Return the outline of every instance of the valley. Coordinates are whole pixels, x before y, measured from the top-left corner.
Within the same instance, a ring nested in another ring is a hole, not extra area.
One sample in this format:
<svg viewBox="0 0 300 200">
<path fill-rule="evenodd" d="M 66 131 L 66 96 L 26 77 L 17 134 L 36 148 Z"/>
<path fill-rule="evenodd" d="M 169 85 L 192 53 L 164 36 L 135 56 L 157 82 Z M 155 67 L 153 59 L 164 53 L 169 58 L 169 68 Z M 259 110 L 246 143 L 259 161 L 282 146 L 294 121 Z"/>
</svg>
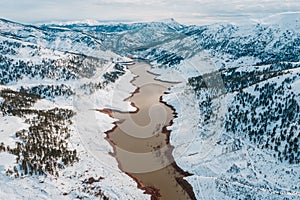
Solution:
<svg viewBox="0 0 300 200">
<path fill-rule="evenodd" d="M 173 20 L 150 22 L 102 24 L 94 25 L 82 23 L 27 25 L 0 18 L 0 186 L 0 197 L 6 199 L 155 199 L 267 199 L 296 200 L 300 198 L 300 58 L 300 22 L 297 18 L 279 15 L 270 23 L 258 23 L 238 25 L 227 23 L 220 23 L 205 25 L 184 25 Z M 138 57 L 147 60 L 137 62 Z"/>
</svg>

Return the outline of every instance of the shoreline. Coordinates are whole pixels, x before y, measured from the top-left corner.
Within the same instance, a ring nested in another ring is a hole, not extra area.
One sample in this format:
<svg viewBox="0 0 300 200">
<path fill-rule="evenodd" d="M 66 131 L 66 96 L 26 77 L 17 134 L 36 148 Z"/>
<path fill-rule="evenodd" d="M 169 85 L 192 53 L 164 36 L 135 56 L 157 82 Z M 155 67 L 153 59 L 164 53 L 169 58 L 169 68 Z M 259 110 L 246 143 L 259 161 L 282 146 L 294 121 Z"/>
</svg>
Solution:
<svg viewBox="0 0 300 200">
<path fill-rule="evenodd" d="M 196 199 L 192 186 L 183 178 L 185 177 L 193 175 L 181 169 L 176 163 L 174 158 L 172 154 L 174 147 L 170 143 L 170 139 L 171 131 L 166 128 L 170 126 L 175 122 L 173 120 L 177 118 L 178 114 L 175 109 L 172 105 L 167 104 L 167 102 L 163 101 L 163 94 L 167 94 L 171 87 L 168 87 L 166 91 L 159 97 L 159 102 L 170 108 L 172 111 L 172 118 L 169 123 L 162 127 L 162 134 L 166 135 L 165 141 L 168 146 L 169 144 L 171 148 L 166 152 L 168 158 L 171 158 L 172 162 L 170 165 L 183 177 L 174 177 L 176 181 L 188 195 L 192 200 Z M 115 131 L 118 126 L 118 124 L 122 122 L 122 119 L 117 121 L 113 122 L 114 126 L 113 128 L 105 132 L 106 136 L 105 140 L 106 139 L 110 144 L 113 148 L 113 152 L 109 153 L 117 160 L 119 169 L 134 180 L 137 184 L 138 188 L 144 191 L 144 194 L 148 194 L 151 195 L 151 200 L 159 200 L 161 196 L 159 192 L 159 189 L 152 186 L 145 186 L 138 178 L 123 170 L 122 164 L 116 155 L 116 145 L 110 138 L 110 134 Z M 113 112 L 121 113 L 126 114 L 136 113 L 140 110 L 138 106 L 133 102 L 131 102 L 131 105 L 136 108 L 136 111 L 131 111 L 123 112 L 118 110 L 110 109 L 102 109 L 98 111 L 108 115 L 114 119 Z M 136 75 L 130 82 L 132 84 L 137 88 L 132 92 L 129 97 L 126 98 L 122 101 L 127 101 L 136 94 L 140 93 L 140 88 L 133 83 L 140 75 Z M 156 81 L 168 83 L 173 84 L 177 84 L 176 82 L 172 82 L 157 80 L 156 77 L 153 79 Z M 160 74 L 155 74 L 146 69 L 146 73 L 152 74 L 152 75 L 156 76 L 160 76 Z M 152 68 L 154 67 L 150 63 L 143 60 L 142 62 L 148 64 Z"/>
<path fill-rule="evenodd" d="M 174 118 L 170 121 L 169 125 L 163 127 L 162 132 L 167 135 L 166 140 L 167 144 L 170 144 L 171 148 L 172 146 L 170 154 L 172 155 L 174 162 L 171 163 L 172 166 L 181 174 L 185 177 L 191 176 L 194 175 L 190 173 L 186 171 L 185 171 L 179 167 L 175 161 L 175 159 L 173 156 L 172 152 L 175 147 L 171 144 L 170 143 L 170 136 L 172 131 L 167 129 L 167 127 L 169 127 L 173 125 L 174 123 L 174 119 L 178 118 L 178 114 L 175 109 L 172 105 L 167 104 L 167 102 L 163 101 L 163 97 L 161 96 L 159 101 L 172 109 Z M 182 177 L 177 177 L 176 180 L 188 194 L 192 200 L 196 200 L 192 185 Z"/>
</svg>

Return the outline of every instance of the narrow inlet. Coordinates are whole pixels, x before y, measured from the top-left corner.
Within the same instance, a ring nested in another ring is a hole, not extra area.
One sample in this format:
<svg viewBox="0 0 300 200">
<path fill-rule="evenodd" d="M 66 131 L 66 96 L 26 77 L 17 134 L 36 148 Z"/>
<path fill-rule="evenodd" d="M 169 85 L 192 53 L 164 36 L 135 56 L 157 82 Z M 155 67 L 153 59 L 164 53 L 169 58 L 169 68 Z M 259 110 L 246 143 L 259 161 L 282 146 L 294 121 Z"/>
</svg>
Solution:
<svg viewBox="0 0 300 200">
<path fill-rule="evenodd" d="M 175 117 L 174 109 L 162 102 L 160 97 L 173 85 L 171 83 L 155 80 L 156 75 L 149 73 L 151 66 L 144 62 L 140 62 L 128 67 L 131 72 L 138 76 L 131 82 L 138 88 L 132 96 L 126 99 L 138 108 L 137 112 L 125 113 L 114 111 L 110 111 L 110 116 L 120 120 L 112 130 L 107 132 L 107 138 L 114 148 L 114 155 L 118 161 L 120 169 L 137 181 L 139 188 L 145 190 L 145 193 L 151 194 L 151 199 L 171 200 L 189 200 L 195 198 L 191 185 L 182 178 L 189 175 L 178 167 L 173 158 L 172 153 L 173 148 L 169 143 L 169 131 L 165 128 L 170 125 Z"/>
</svg>

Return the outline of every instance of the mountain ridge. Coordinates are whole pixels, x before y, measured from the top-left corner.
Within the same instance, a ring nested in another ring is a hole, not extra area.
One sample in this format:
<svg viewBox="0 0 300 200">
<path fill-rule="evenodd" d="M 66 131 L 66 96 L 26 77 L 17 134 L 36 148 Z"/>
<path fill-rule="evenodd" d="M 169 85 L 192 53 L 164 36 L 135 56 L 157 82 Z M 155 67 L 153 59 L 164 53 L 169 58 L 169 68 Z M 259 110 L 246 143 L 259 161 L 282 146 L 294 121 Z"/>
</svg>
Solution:
<svg viewBox="0 0 300 200">
<path fill-rule="evenodd" d="M 211 199 L 213 194 L 216 199 L 298 199 L 300 192 L 299 180 L 300 172 L 298 168 L 300 157 L 299 123 L 300 87 L 300 31 L 297 27 L 298 22 L 285 26 L 279 19 L 278 24 L 257 24 L 240 26 L 222 23 L 202 26 L 182 26 L 171 20 L 171 25 L 163 22 L 90 26 L 82 25 L 43 25 L 39 27 L 23 25 L 1 19 L 0 27 L 1 59 L 0 58 L 2 84 L 1 89 L 3 94 L 0 100 L 3 110 L 11 109 L 5 102 L 17 100 L 7 98 L 11 95 L 22 96 L 23 92 L 43 97 L 37 101 L 44 106 L 49 106 L 51 101 L 63 108 L 73 107 L 67 103 L 69 98 L 75 98 L 75 105 L 91 106 L 88 94 L 95 95 L 98 107 L 108 104 L 111 93 L 120 84 L 126 84 L 131 91 L 135 90 L 130 83 L 132 76 L 119 62 L 131 60 L 123 56 L 130 56 L 147 59 L 153 66 L 152 72 L 162 75 L 158 79 L 182 83 L 170 88 L 169 93 L 163 96 L 163 100 L 174 107 L 178 113 L 178 117 L 168 129 L 173 130 L 169 141 L 174 147 L 173 155 L 178 165 L 184 170 L 194 174 L 186 179 L 191 185 L 198 199 Z M 119 185 L 129 184 L 125 192 L 120 191 L 114 184 L 114 180 L 104 173 L 104 183 L 96 184 L 98 189 L 103 189 L 103 194 L 112 198 L 117 197 L 119 193 L 125 198 L 130 198 L 125 193 L 130 191 L 137 198 L 149 198 L 142 191 L 135 189 L 135 183 L 117 170 L 116 163 L 104 155 L 110 151 L 102 137 L 96 136 L 105 151 L 101 155 L 115 167 L 111 172 L 118 175 Z M 85 185 L 88 190 L 86 194 L 83 188 L 71 192 L 76 186 L 75 180 L 64 188 L 71 197 L 78 195 L 93 197 L 93 188 Z M 112 124 L 110 119 L 101 118 L 101 131 Z M 123 91 L 118 100 L 121 102 L 130 91 Z M 79 157 L 89 157 L 86 152 L 77 150 Z M 25 112 L 29 105 L 25 104 L 25 108 L 20 108 L 14 113 Z M 120 103 L 120 109 L 133 109 L 124 104 Z M 2 116 L 12 121 L 19 116 Z M 79 108 L 78 112 L 83 119 L 86 113 Z M 72 166 L 66 166 L 65 170 L 57 173 L 72 173 L 67 170 Z M 92 177 L 98 178 L 99 174 L 94 173 Z M 94 162 L 87 164 L 92 169 Z M 97 165 L 102 170 L 107 168 Z M 79 160 L 84 163 L 88 161 Z"/>
</svg>

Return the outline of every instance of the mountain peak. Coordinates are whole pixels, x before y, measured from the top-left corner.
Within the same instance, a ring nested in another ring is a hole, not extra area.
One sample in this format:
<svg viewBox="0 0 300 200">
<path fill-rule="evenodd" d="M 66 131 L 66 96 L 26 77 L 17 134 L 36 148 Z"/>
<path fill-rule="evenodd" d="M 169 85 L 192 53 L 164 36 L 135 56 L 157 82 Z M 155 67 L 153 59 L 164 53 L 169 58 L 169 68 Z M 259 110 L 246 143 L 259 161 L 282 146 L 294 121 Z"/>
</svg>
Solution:
<svg viewBox="0 0 300 200">
<path fill-rule="evenodd" d="M 178 22 L 173 18 L 166 18 L 168 19 L 164 19 L 159 21 L 158 22 L 168 25 L 169 27 L 177 30 L 182 28 L 185 26 L 183 25 Z"/>
</svg>

